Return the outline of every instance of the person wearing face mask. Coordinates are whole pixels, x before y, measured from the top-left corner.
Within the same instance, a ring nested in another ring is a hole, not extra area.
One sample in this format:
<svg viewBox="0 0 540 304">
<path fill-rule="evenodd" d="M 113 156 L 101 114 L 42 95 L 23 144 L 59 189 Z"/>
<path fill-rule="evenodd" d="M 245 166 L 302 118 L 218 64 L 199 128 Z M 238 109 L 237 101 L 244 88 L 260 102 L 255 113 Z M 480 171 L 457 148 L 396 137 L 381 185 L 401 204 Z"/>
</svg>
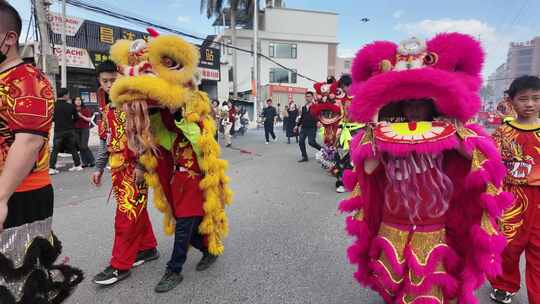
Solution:
<svg viewBox="0 0 540 304">
<path fill-rule="evenodd" d="M 6 1 L 0 0 L 0 303 L 61 303 L 84 278 L 81 271 L 66 264 L 53 265 L 61 252 L 62 245 L 52 230 L 52 223 L 54 203 L 53 189 L 48 171 L 49 147 L 48 143 L 54 109 L 54 95 L 51 85 L 43 73 L 31 65 L 23 63 L 18 51 L 18 42 L 21 30 L 21 19 L 17 11 Z M 60 274 L 51 276 L 52 272 Z"/>
</svg>

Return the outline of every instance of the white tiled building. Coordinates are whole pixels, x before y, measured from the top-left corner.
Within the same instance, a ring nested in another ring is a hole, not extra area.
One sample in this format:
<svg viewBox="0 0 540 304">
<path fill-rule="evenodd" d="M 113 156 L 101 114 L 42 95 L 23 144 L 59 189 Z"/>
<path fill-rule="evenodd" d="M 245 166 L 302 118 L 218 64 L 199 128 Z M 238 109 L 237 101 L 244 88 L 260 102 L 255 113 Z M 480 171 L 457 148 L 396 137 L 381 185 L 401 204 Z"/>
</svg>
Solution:
<svg viewBox="0 0 540 304">
<path fill-rule="evenodd" d="M 344 74 L 350 74 L 350 71 L 352 63 L 354 58 L 352 57 L 338 57 L 336 61 L 336 70 L 335 75 L 337 79 Z"/>
<path fill-rule="evenodd" d="M 258 48 L 260 53 L 293 70 L 289 71 L 278 66 L 265 58 L 259 57 L 259 78 L 260 82 L 259 99 L 263 100 L 268 97 L 281 98 L 273 95 L 276 90 L 268 89 L 272 85 L 278 85 L 294 88 L 301 88 L 312 90 L 313 82 L 297 75 L 295 71 L 315 80 L 322 81 L 329 75 L 335 75 L 338 42 L 337 37 L 338 15 L 335 13 L 303 10 L 279 7 L 267 7 L 259 13 L 259 44 Z M 237 51 L 238 73 L 238 92 L 250 92 L 252 88 L 253 57 L 249 53 Z M 226 100 L 232 90 L 232 49 L 222 48 L 222 60 L 221 81 L 218 86 L 220 100 Z M 251 50 L 253 46 L 253 37 L 252 22 L 248 19 L 244 19 L 245 24 L 237 26 L 237 46 L 241 48 Z M 230 28 L 226 28 L 217 36 L 215 41 L 231 43 L 231 32 Z M 296 101 L 303 101 L 302 90 L 293 89 L 287 98 L 292 98 Z"/>
</svg>

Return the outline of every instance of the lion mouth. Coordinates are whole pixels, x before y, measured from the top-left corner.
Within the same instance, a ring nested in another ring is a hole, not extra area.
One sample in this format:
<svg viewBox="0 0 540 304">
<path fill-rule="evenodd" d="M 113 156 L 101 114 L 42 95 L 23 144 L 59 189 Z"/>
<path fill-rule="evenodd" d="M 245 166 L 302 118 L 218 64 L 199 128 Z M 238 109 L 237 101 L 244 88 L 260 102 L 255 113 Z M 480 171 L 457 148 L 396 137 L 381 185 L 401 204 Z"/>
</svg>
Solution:
<svg viewBox="0 0 540 304">
<path fill-rule="evenodd" d="M 405 99 L 397 101 L 390 102 L 378 110 L 376 117 L 377 121 L 382 122 L 396 123 L 398 122 L 421 121 L 432 121 L 440 115 L 435 105 L 433 98 L 423 98 L 421 99 Z M 421 103 L 425 104 L 429 109 L 427 115 L 419 112 L 421 111 L 405 111 L 404 108 L 407 104 L 408 105 L 420 104 Z"/>
<path fill-rule="evenodd" d="M 516 162 L 511 162 L 507 164 L 508 167 L 510 171 L 511 176 L 515 178 L 524 178 L 528 176 L 532 171 L 533 166 L 531 163 L 514 161 Z"/>
</svg>

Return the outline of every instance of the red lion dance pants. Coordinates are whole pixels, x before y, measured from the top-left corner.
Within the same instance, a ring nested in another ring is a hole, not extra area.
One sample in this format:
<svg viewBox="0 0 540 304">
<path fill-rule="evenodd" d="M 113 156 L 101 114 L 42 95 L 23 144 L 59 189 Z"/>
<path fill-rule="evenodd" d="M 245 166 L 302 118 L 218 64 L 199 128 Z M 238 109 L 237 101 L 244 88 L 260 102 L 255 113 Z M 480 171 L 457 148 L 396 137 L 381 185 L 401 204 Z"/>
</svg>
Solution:
<svg viewBox="0 0 540 304">
<path fill-rule="evenodd" d="M 520 255 L 525 251 L 526 265 L 526 273 L 525 273 L 528 297 L 529 304 L 540 304 L 540 187 L 507 185 L 505 190 L 510 192 L 514 195 L 515 199 L 514 205 L 505 212 L 501 220 L 501 227 L 509 242 L 502 255 L 503 261 L 503 274 L 491 281 L 492 287 L 514 293 L 520 289 L 521 279 L 519 265 Z"/>
<path fill-rule="evenodd" d="M 135 185 L 135 167 L 133 163 L 128 163 L 117 169 L 112 169 L 112 178 L 113 190 L 116 200 L 117 206 L 115 218 L 115 235 L 110 265 L 115 268 L 121 270 L 126 270 L 130 269 L 135 261 L 138 252 L 145 250 L 156 248 L 157 244 L 147 210 L 148 188 L 145 186 L 140 187 Z"/>
</svg>

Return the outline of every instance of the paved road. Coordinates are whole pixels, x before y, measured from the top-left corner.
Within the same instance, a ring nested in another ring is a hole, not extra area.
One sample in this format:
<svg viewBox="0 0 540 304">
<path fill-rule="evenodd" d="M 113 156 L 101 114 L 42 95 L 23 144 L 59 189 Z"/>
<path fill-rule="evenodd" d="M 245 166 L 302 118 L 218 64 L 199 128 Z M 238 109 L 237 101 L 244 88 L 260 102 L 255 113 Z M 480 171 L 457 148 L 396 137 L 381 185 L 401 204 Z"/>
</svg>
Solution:
<svg viewBox="0 0 540 304">
<path fill-rule="evenodd" d="M 194 268 L 201 255 L 195 250 L 190 252 L 184 271 L 185 281 L 169 294 L 156 295 L 152 289 L 163 273 L 165 264 L 172 251 L 172 239 L 161 232 L 161 215 L 151 207 L 151 216 L 162 256 L 159 260 L 135 269 L 129 279 L 109 288 L 99 288 L 90 283 L 90 278 L 108 264 L 112 242 L 114 203 L 106 203 L 110 187 L 110 182 L 98 190 L 88 185 L 89 170 L 79 173 L 62 173 L 54 178 L 56 195 L 55 226 L 56 232 L 64 243 L 64 254 L 69 257 L 72 264 L 80 266 L 86 272 L 87 278 L 67 303 L 135 304 L 144 303 L 325 303 L 383 303 L 374 293 L 357 285 L 352 277 L 353 268 L 346 262 L 345 249 L 349 241 L 344 232 L 344 217 L 336 212 L 337 201 L 342 197 L 334 192 L 332 178 L 326 175 L 314 161 L 302 164 L 296 162 L 299 155 L 297 144 L 288 145 L 282 141 L 265 145 L 261 133 L 252 133 L 236 140 L 233 145 L 246 151 L 224 149 L 224 157 L 230 161 L 230 174 L 236 201 L 229 211 L 231 227 L 230 235 L 226 242 L 226 252 L 210 270 L 199 274 Z M 488 303 L 486 286 L 480 293 L 481 303 Z M 523 304 L 528 302 L 520 294 L 514 303 Z"/>
</svg>

